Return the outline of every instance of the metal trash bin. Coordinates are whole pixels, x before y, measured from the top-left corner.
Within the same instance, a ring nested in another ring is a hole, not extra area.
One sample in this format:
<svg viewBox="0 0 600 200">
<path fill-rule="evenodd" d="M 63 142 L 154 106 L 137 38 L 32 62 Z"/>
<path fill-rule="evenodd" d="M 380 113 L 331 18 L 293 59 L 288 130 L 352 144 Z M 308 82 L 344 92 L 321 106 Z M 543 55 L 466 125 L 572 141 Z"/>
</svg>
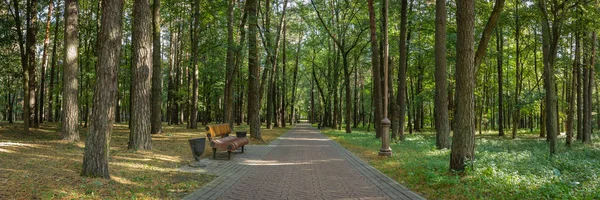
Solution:
<svg viewBox="0 0 600 200">
<path fill-rule="evenodd" d="M 200 156 L 204 153 L 206 142 L 206 138 L 204 137 L 202 138 L 197 138 L 188 140 L 189 143 L 191 148 L 192 153 L 196 162 L 200 160 Z"/>
<path fill-rule="evenodd" d="M 246 137 L 247 135 L 247 131 L 238 131 L 237 130 L 236 135 L 238 138 L 242 137 Z"/>
</svg>

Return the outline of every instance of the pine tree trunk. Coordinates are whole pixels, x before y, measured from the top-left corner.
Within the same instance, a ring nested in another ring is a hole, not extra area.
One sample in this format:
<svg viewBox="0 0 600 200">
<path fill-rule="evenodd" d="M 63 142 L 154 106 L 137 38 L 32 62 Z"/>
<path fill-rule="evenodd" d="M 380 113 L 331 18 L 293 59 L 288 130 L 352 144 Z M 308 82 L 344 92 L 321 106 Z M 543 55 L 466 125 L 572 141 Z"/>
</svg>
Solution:
<svg viewBox="0 0 600 200">
<path fill-rule="evenodd" d="M 63 140 L 74 141 L 79 140 L 78 123 L 79 118 L 78 93 L 79 80 L 78 53 L 79 42 L 78 35 L 78 0 L 69 0 L 65 2 L 64 16 L 65 20 L 65 31 L 64 35 L 65 41 L 65 50 L 63 72 L 63 95 L 62 134 Z"/>
<path fill-rule="evenodd" d="M 96 68 L 96 81 L 93 100 L 94 102 L 89 131 L 86 141 L 81 175 L 84 176 L 110 178 L 108 166 L 110 141 L 114 121 L 115 113 L 116 98 L 118 91 L 117 74 L 120 63 L 120 59 L 122 32 L 123 1 L 119 0 L 102 0 L 102 16 L 99 37 L 100 42 L 99 45 L 98 64 Z"/>
<path fill-rule="evenodd" d="M 248 66 L 249 70 L 248 85 L 248 106 L 247 110 L 248 114 L 248 119 L 250 126 L 250 131 L 251 137 L 262 140 L 260 129 L 261 124 L 260 119 L 260 101 L 259 97 L 260 83 L 258 79 L 260 70 L 257 48 L 258 44 L 257 43 L 257 0 L 246 0 L 246 8 L 248 12 Z"/>
<path fill-rule="evenodd" d="M 27 13 L 27 17 L 28 21 L 27 26 L 26 42 L 27 60 L 28 85 L 27 89 L 29 94 L 28 98 L 26 98 L 29 102 L 28 106 L 29 112 L 27 116 L 29 121 L 29 125 L 35 128 L 39 127 L 37 119 L 37 101 L 36 95 L 37 83 L 36 78 L 37 58 L 36 54 L 37 50 L 36 45 L 36 39 L 38 27 L 37 23 L 38 19 L 38 13 L 37 9 L 38 1 L 36 0 L 31 0 L 28 2 Z"/>
<path fill-rule="evenodd" d="M 379 54 L 379 50 L 377 47 L 377 35 L 375 13 L 374 9 L 373 0 L 368 0 L 369 17 L 370 39 L 372 55 L 371 54 L 372 70 L 373 81 L 374 87 L 373 95 L 374 99 L 373 102 L 375 109 L 374 116 L 374 121 L 376 132 L 376 138 L 381 137 L 381 126 L 380 128 L 382 117 L 382 94 L 380 80 L 381 75 L 380 74 Z"/>
<path fill-rule="evenodd" d="M 233 28 L 234 12 L 234 8 L 235 0 L 228 0 L 227 23 L 227 39 L 228 47 L 227 45 L 226 63 L 226 67 L 227 71 L 226 76 L 225 95 L 224 114 L 224 122 L 229 123 L 231 127 L 233 127 L 234 119 L 234 95 L 235 75 L 234 71 L 235 63 L 235 49 L 233 36 L 234 32 Z"/>
<path fill-rule="evenodd" d="M 435 61 L 436 65 L 435 72 L 435 108 L 436 142 L 436 148 L 441 149 L 450 148 L 450 143 L 449 134 L 450 130 L 448 112 L 447 74 L 446 57 L 446 0 L 436 0 L 436 18 L 435 41 Z"/>
<path fill-rule="evenodd" d="M 456 101 L 461 103 L 456 104 L 455 123 L 454 134 L 452 144 L 450 166 L 450 170 L 462 171 L 465 169 L 467 162 L 474 159 L 474 96 L 475 76 L 474 55 L 475 57 L 474 44 L 475 0 L 457 0 L 457 9 L 456 16 L 457 26 L 456 67 L 455 79 L 456 81 Z"/>
<path fill-rule="evenodd" d="M 45 117 L 44 108 L 44 103 L 46 88 L 45 84 L 46 74 L 46 70 L 48 67 L 48 48 L 50 40 L 51 21 L 53 9 L 53 0 L 49 1 L 46 23 L 45 37 L 44 41 L 42 58 L 41 75 L 41 82 L 39 91 L 40 93 L 38 110 L 37 119 L 39 123 L 43 123 Z"/>
<path fill-rule="evenodd" d="M 132 71 L 132 81 L 133 85 L 132 89 L 131 102 L 132 117 L 131 122 L 131 128 L 128 147 L 129 149 L 146 150 L 152 149 L 150 130 L 151 106 L 150 102 L 151 98 L 152 59 L 152 17 L 150 9 L 149 0 L 134 0 L 133 9 L 132 47 L 133 48 Z"/>
<path fill-rule="evenodd" d="M 153 0 L 152 11 L 153 37 L 152 68 L 152 97 L 151 101 L 152 105 L 151 116 L 151 134 L 158 134 L 162 133 L 162 111 L 161 107 L 162 103 L 162 71 L 161 67 L 162 63 L 161 54 L 161 28 L 160 5 L 160 0 Z"/>
<path fill-rule="evenodd" d="M 198 99 L 198 55 L 199 57 L 198 48 L 198 44 L 200 21 L 200 11 L 199 13 L 200 5 L 200 0 L 195 0 L 194 7 L 194 22 L 192 34 L 192 65 L 191 78 L 192 84 L 192 88 L 191 95 L 192 93 L 191 101 L 189 107 L 189 114 L 188 112 L 189 120 L 189 129 L 197 129 Z"/>
<path fill-rule="evenodd" d="M 53 110 L 53 105 L 54 87 L 55 81 L 54 83 L 56 70 L 57 54 L 58 35 L 60 16 L 59 18 L 59 13 L 57 10 L 55 17 L 55 23 L 53 41 L 53 45 L 51 62 L 50 67 L 50 80 L 48 92 L 49 92 L 48 99 L 47 120 L 51 122 L 58 121 L 54 119 Z"/>
</svg>

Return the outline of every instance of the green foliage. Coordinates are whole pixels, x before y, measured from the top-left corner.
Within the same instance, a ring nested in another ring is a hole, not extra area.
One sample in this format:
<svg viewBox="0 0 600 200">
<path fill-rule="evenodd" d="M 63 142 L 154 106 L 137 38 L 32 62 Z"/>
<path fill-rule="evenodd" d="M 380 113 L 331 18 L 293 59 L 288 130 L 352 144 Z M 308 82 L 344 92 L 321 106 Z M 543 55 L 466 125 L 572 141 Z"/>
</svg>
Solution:
<svg viewBox="0 0 600 200">
<path fill-rule="evenodd" d="M 359 129 L 350 134 L 329 130 L 324 133 L 355 153 L 382 172 L 428 198 L 435 199 L 595 199 L 600 198 L 600 179 L 598 175 L 600 171 L 600 138 L 594 137 L 594 145 L 575 144 L 569 149 L 559 144 L 558 154 L 552 157 L 548 157 L 547 144 L 544 139 L 533 138 L 532 134 L 513 140 L 497 137 L 495 132 L 490 132 L 476 138 L 476 160 L 473 168 L 468 170 L 462 175 L 448 172 L 449 150 L 435 150 L 435 135 L 430 133 L 407 135 L 406 142 L 399 142 L 391 144 L 394 154 L 391 158 L 380 158 L 375 154 L 380 145 L 380 141 L 374 138 L 374 133 Z"/>
</svg>

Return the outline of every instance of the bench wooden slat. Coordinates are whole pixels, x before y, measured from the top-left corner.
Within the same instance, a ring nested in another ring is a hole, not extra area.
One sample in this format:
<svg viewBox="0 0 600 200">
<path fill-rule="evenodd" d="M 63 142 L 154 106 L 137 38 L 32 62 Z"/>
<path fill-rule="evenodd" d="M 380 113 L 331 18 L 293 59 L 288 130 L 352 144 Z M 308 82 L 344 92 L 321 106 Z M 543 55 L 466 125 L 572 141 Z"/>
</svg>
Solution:
<svg viewBox="0 0 600 200">
<path fill-rule="evenodd" d="M 241 147 L 242 154 L 244 151 L 244 145 L 248 144 L 249 142 L 248 138 L 244 137 L 228 136 L 231 132 L 230 124 L 225 123 L 223 124 L 209 125 L 205 128 L 207 132 L 206 134 L 210 142 L 210 144 L 213 150 L 213 158 L 216 158 L 216 151 L 219 150 L 228 152 L 228 159 L 230 159 L 231 152 Z M 220 136 L 220 138 L 216 138 Z"/>
</svg>

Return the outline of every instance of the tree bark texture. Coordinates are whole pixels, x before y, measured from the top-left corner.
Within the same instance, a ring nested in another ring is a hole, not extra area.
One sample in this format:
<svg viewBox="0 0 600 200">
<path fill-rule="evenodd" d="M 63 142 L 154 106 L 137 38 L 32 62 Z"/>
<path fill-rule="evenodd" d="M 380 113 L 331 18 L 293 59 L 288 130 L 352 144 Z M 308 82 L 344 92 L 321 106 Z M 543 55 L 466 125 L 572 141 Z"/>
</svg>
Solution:
<svg viewBox="0 0 600 200">
<path fill-rule="evenodd" d="M 149 0 L 135 0 L 133 4 L 133 17 L 132 40 L 133 55 L 132 58 L 132 78 L 131 123 L 131 128 L 128 148 L 131 149 L 142 150 L 140 149 L 148 150 L 152 148 L 150 130 L 151 106 L 150 102 L 151 96 L 152 60 L 152 17 L 150 9 Z"/>
<path fill-rule="evenodd" d="M 435 40 L 435 89 L 436 87 L 435 96 L 435 111 L 436 145 L 438 149 L 450 148 L 450 142 L 449 135 L 450 129 L 448 113 L 447 73 L 446 58 L 446 0 L 436 0 L 436 17 Z"/>
<path fill-rule="evenodd" d="M 63 73 L 63 98 L 62 131 L 62 140 L 75 141 L 79 140 L 78 123 L 79 118 L 78 97 L 79 77 L 78 54 L 79 41 L 78 36 L 78 0 L 67 0 L 65 3 L 64 15 L 65 21 L 65 31 L 64 35 L 65 39 L 65 47 Z"/>
<path fill-rule="evenodd" d="M 152 73 L 152 97 L 151 104 L 152 102 L 151 119 L 151 134 L 160 134 L 162 131 L 162 111 L 161 107 L 162 103 L 162 74 L 161 43 L 161 27 L 160 4 L 160 0 L 153 0 L 152 10 L 153 20 L 152 18 L 153 30 L 153 39 L 152 62 L 153 66 Z"/>
<path fill-rule="evenodd" d="M 118 78 L 117 74 L 120 63 L 121 50 L 123 5 L 124 1 L 120 0 L 102 0 L 102 13 L 99 37 L 100 42 L 98 48 L 98 64 L 96 68 L 96 81 L 93 100 L 94 104 L 91 117 L 89 131 L 86 141 L 81 175 L 95 177 L 110 178 L 109 170 L 108 168 L 110 140 L 114 121 L 116 100 L 118 91 Z"/>
<path fill-rule="evenodd" d="M 475 66 L 473 61 L 475 56 L 474 43 L 475 0 L 457 0 L 457 11 L 456 15 L 457 25 L 456 68 L 455 78 L 456 80 L 456 101 L 461 103 L 456 103 L 455 124 L 454 134 L 452 144 L 450 166 L 450 170 L 460 171 L 464 170 L 468 162 L 474 159 L 474 127 L 475 129 L 474 107 Z"/>
<path fill-rule="evenodd" d="M 191 73 L 192 79 L 191 78 L 192 84 L 192 91 L 191 104 L 189 105 L 190 109 L 189 108 L 190 113 L 188 114 L 189 118 L 189 129 L 197 129 L 198 99 L 198 59 L 199 55 L 198 48 L 198 44 L 200 21 L 200 11 L 199 13 L 200 5 L 200 0 L 195 0 L 194 7 L 194 19 L 192 35 L 192 69 Z"/>
<path fill-rule="evenodd" d="M 369 18 L 370 39 L 372 55 L 371 56 L 372 68 L 372 72 L 374 88 L 373 94 L 374 98 L 373 102 L 375 109 L 374 116 L 374 121 L 376 132 L 376 138 L 381 137 L 381 126 L 380 128 L 382 117 L 382 94 L 380 80 L 381 77 L 380 72 L 379 55 L 379 51 L 377 41 L 377 35 L 375 14 L 373 0 L 368 0 Z"/>
<path fill-rule="evenodd" d="M 246 8 L 248 12 L 248 66 L 249 70 L 248 85 L 248 106 L 247 110 L 248 114 L 248 119 L 250 126 L 250 131 L 251 137 L 263 140 L 262 139 L 260 129 L 261 124 L 260 119 L 260 103 L 259 94 L 260 86 L 259 75 L 260 69 L 258 57 L 257 46 L 257 0 L 246 0 Z"/>
</svg>

